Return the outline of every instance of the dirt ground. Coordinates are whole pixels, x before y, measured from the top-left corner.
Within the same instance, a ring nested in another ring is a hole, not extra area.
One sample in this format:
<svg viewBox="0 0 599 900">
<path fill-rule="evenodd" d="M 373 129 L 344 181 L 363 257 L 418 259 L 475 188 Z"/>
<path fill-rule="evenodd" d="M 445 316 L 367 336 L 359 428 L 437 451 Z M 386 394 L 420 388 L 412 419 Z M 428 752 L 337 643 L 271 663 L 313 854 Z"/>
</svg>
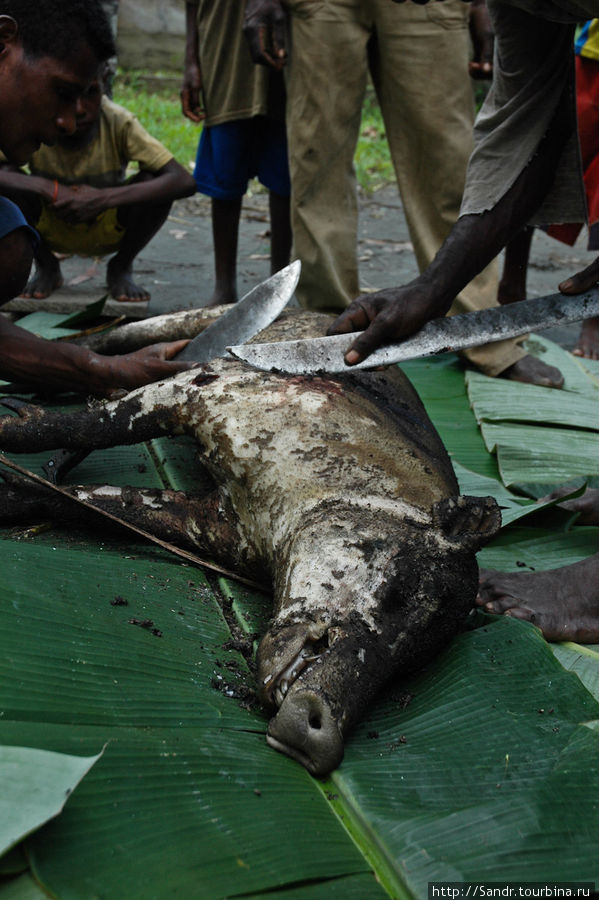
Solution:
<svg viewBox="0 0 599 900">
<path fill-rule="evenodd" d="M 151 315 L 204 305 L 210 297 L 213 285 L 213 269 L 210 201 L 200 194 L 175 203 L 167 223 L 138 258 L 135 268 L 136 279 L 151 292 L 150 304 L 126 304 L 126 314 Z M 361 287 L 370 290 L 406 283 L 418 273 L 400 199 L 394 186 L 390 185 L 372 194 L 363 194 L 360 199 L 359 252 Z M 269 225 L 266 193 L 257 192 L 245 197 L 240 233 L 238 260 L 239 291 L 241 295 L 269 275 Z M 529 297 L 555 292 L 560 281 L 582 268 L 595 258 L 595 253 L 586 251 L 586 229 L 576 245 L 570 248 L 537 231 L 534 238 L 528 281 Z M 65 286 L 47 301 L 24 304 L 19 300 L 14 306 L 22 311 L 36 309 L 54 309 L 61 311 L 80 307 L 99 298 L 105 291 L 105 261 L 74 258 L 63 261 Z M 577 324 L 545 332 L 546 336 L 570 350 L 575 344 L 579 329 Z"/>
</svg>

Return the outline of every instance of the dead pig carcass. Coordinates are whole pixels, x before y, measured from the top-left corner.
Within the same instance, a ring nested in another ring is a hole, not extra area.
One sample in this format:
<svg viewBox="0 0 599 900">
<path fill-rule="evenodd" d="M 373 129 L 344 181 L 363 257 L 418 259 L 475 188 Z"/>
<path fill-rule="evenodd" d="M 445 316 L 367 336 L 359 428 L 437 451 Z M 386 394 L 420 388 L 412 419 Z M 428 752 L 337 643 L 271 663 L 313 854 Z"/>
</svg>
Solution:
<svg viewBox="0 0 599 900">
<path fill-rule="evenodd" d="M 399 369 L 334 377 L 290 377 L 260 372 L 232 359 L 221 359 L 95 408 L 65 416 L 25 406 L 18 417 L 0 418 L 0 445 L 5 451 L 21 452 L 54 448 L 90 449 L 143 441 L 164 434 L 187 433 L 195 438 L 217 488 L 201 501 L 177 492 L 99 487 L 71 488 L 75 493 L 159 536 L 193 546 L 249 576 L 272 580 L 275 613 L 258 649 L 258 686 L 265 705 L 279 708 L 268 727 L 268 743 L 300 761 L 312 774 L 325 775 L 342 761 L 344 738 L 391 674 L 420 667 L 451 639 L 474 603 L 477 586 L 476 552 L 499 528 L 499 512 L 492 498 L 461 498 L 448 455 L 412 387 Z M 323 334 L 326 323 L 320 315 L 307 313 L 284 317 L 259 337 L 268 340 Z"/>
</svg>

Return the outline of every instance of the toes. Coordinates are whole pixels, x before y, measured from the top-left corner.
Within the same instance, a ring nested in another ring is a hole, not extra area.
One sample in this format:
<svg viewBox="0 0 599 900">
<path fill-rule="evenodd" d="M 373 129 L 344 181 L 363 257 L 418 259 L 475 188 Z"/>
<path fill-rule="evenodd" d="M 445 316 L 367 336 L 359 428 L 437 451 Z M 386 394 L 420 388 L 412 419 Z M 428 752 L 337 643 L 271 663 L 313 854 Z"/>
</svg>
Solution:
<svg viewBox="0 0 599 900">
<path fill-rule="evenodd" d="M 513 608 L 517 607 L 519 602 L 516 597 L 512 594 L 507 586 L 502 586 L 500 582 L 496 580 L 498 573 L 489 570 L 485 571 L 480 572 L 479 590 L 476 599 L 476 605 L 493 614 L 502 614 Z"/>
<path fill-rule="evenodd" d="M 150 298 L 150 294 L 143 289 L 137 288 L 129 290 L 125 290 L 120 293 L 112 295 L 119 302 L 127 302 L 131 303 L 142 302 L 147 302 Z"/>
<path fill-rule="evenodd" d="M 513 606 L 505 610 L 505 615 L 515 618 L 533 623 L 536 621 L 536 616 L 534 612 L 526 607 Z"/>
<path fill-rule="evenodd" d="M 518 601 L 516 598 L 508 594 L 503 594 L 495 596 L 491 598 L 480 593 L 476 601 L 478 606 L 482 606 L 486 612 L 498 615 L 506 613 L 510 610 L 516 608 Z"/>
</svg>

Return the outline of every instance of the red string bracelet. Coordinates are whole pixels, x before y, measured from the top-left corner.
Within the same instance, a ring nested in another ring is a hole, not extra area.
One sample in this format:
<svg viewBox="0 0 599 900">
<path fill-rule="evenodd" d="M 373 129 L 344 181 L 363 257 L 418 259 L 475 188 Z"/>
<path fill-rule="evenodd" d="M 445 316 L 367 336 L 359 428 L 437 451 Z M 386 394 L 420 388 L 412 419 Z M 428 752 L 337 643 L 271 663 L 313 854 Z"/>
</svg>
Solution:
<svg viewBox="0 0 599 900">
<path fill-rule="evenodd" d="M 59 184 L 58 180 L 54 180 L 54 187 L 53 194 L 51 202 L 53 205 L 56 201 L 58 196 L 59 188 Z"/>
</svg>

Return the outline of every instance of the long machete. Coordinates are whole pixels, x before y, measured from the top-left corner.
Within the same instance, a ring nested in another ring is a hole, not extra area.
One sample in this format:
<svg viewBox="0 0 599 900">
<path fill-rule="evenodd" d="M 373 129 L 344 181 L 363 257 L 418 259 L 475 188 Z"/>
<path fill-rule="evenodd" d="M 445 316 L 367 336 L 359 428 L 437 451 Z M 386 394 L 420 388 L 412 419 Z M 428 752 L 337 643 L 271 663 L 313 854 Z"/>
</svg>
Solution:
<svg viewBox="0 0 599 900">
<path fill-rule="evenodd" d="M 226 355 L 226 348 L 232 343 L 243 343 L 273 322 L 291 298 L 298 283 L 302 263 L 296 260 L 255 287 L 224 314 L 196 337 L 177 355 L 177 359 L 198 362 L 207 362 L 218 357 Z"/>
<path fill-rule="evenodd" d="M 373 368 L 412 359 L 453 351 L 520 336 L 557 325 L 562 325 L 599 315 L 599 287 L 576 296 L 567 296 L 560 293 L 484 310 L 432 320 L 413 336 L 401 342 L 379 348 L 360 363 L 349 367 L 344 361 L 344 354 L 359 336 L 358 332 L 328 337 L 283 342 L 234 346 L 227 348 L 234 356 L 260 369 L 290 374 L 349 373 L 356 370 Z"/>
</svg>

